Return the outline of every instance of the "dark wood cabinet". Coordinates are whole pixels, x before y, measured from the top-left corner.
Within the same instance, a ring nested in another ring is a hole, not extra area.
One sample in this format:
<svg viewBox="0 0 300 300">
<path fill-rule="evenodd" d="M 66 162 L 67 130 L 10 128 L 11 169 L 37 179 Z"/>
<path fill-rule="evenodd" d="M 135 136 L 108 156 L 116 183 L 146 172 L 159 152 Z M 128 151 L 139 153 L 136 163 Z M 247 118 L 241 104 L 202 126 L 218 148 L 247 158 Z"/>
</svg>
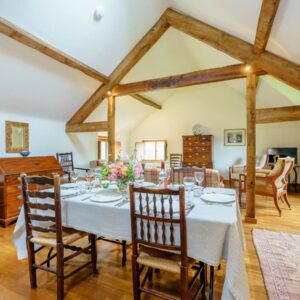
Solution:
<svg viewBox="0 0 300 300">
<path fill-rule="evenodd" d="M 18 179 L 21 173 L 24 172 L 28 175 L 43 175 L 51 177 L 53 173 L 57 173 L 61 175 L 62 171 L 61 167 L 55 158 L 51 156 L 44 156 L 39 157 L 31 157 L 25 158 L 21 157 L 17 158 L 0 158 L 0 224 L 4 226 L 16 220 L 19 214 L 19 209 L 22 204 L 22 200 L 18 199 L 18 197 L 21 193 L 20 188 L 19 190 L 20 183 Z"/>
<path fill-rule="evenodd" d="M 213 168 L 213 135 L 196 135 L 198 136 L 192 135 L 194 136 L 183 136 L 183 166 L 193 166 L 200 167 Z"/>
</svg>

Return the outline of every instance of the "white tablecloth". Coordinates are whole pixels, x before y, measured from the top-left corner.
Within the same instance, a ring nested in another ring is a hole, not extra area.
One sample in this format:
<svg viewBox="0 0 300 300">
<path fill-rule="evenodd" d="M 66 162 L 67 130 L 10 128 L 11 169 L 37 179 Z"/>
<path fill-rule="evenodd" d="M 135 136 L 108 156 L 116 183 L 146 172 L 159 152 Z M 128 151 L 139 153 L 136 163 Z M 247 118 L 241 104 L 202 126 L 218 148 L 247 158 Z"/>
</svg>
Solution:
<svg viewBox="0 0 300 300">
<path fill-rule="evenodd" d="M 244 300 L 250 299 L 248 283 L 243 254 L 245 247 L 245 243 L 242 224 L 239 210 L 236 203 L 231 206 L 226 206 L 217 204 L 209 205 L 205 203 L 199 198 L 191 198 L 196 205 L 186 217 L 187 227 L 187 233 L 188 255 L 193 258 L 214 266 L 218 266 L 223 257 L 227 262 L 224 286 L 222 296 L 223 300 L 237 299 Z M 62 201 L 62 207 L 63 225 L 65 226 L 111 238 L 131 241 L 131 236 L 130 215 L 128 203 L 120 207 L 114 207 L 115 203 L 109 203 L 105 204 L 93 202 L 89 200 L 81 200 L 87 197 L 87 193 L 79 196 L 73 197 Z M 22 209 L 14 231 L 13 238 L 17 251 L 19 260 L 27 257 L 25 237 L 24 213 Z M 206 188 L 204 192 L 212 192 L 233 193 L 233 190 L 225 189 Z"/>
</svg>

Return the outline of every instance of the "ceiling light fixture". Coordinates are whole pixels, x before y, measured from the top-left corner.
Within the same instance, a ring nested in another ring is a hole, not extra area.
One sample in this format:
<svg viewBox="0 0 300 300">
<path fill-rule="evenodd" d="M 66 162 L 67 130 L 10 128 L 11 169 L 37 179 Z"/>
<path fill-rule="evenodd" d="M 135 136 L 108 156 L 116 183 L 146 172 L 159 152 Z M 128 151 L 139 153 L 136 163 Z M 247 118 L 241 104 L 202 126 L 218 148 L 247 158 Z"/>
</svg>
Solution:
<svg viewBox="0 0 300 300">
<path fill-rule="evenodd" d="M 110 92 L 109 90 L 107 93 L 108 96 L 111 96 L 112 94 L 111 90 Z"/>
<path fill-rule="evenodd" d="M 97 7 L 94 12 L 94 18 L 96 21 L 100 21 L 103 17 L 104 16 L 104 12 L 102 7 Z"/>
<path fill-rule="evenodd" d="M 251 65 L 246 65 L 245 67 L 245 71 L 248 72 L 250 72 L 252 68 Z"/>
</svg>

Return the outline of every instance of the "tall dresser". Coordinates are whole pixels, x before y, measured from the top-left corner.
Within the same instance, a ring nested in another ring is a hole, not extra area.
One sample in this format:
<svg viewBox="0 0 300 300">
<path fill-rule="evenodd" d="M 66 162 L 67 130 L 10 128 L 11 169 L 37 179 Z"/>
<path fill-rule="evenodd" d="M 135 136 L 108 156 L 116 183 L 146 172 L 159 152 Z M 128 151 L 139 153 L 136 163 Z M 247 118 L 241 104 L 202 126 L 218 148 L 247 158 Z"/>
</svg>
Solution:
<svg viewBox="0 0 300 300">
<path fill-rule="evenodd" d="M 213 168 L 213 135 L 192 135 L 190 136 L 183 136 L 183 166 L 193 166 L 200 167 Z"/>
<path fill-rule="evenodd" d="M 18 179 L 21 173 L 24 172 L 30 175 L 42 175 L 51 177 L 55 173 L 62 175 L 62 171 L 61 167 L 54 156 L 41 156 L 39 157 L 30 157 L 24 158 L 20 157 L 12 158 L 0 158 L 0 224 L 4 226 L 16 220 L 19 214 L 19 209 L 24 202 L 17 197 L 22 194 L 19 188 L 21 183 Z"/>
</svg>

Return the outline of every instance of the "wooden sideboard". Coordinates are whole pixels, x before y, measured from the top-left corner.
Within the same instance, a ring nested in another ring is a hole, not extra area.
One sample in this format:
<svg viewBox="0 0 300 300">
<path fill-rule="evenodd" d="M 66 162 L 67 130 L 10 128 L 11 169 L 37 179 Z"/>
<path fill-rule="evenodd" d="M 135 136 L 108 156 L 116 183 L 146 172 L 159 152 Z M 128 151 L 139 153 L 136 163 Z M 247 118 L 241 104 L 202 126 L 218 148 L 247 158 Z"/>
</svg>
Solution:
<svg viewBox="0 0 300 300">
<path fill-rule="evenodd" d="M 194 135 L 192 136 L 183 136 L 183 166 L 193 166 L 200 167 L 213 168 L 213 135 Z"/>
<path fill-rule="evenodd" d="M 19 209 L 22 204 L 22 200 L 18 199 L 18 196 L 22 194 L 19 188 L 20 184 L 19 177 L 22 172 L 24 172 L 29 175 L 43 175 L 51 177 L 54 172 L 62 175 L 62 171 L 61 167 L 54 156 L 41 156 L 39 157 L 0 158 L 0 224 L 4 226 L 4 227 L 10 223 L 16 220 L 19 214 Z"/>
</svg>

